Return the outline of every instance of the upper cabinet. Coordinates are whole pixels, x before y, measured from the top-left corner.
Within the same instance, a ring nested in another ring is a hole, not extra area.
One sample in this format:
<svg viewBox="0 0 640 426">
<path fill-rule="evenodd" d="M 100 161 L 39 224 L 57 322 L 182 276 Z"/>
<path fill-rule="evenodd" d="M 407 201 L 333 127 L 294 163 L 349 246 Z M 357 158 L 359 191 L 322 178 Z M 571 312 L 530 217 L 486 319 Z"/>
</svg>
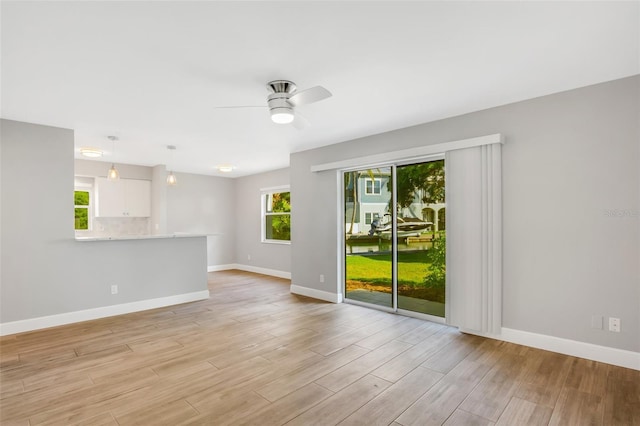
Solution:
<svg viewBox="0 0 640 426">
<path fill-rule="evenodd" d="M 96 217 L 149 217 L 151 213 L 150 189 L 151 185 L 150 181 L 131 179 L 120 179 L 111 181 L 105 178 L 96 178 L 95 185 L 96 193 L 95 197 L 96 201 Z"/>
</svg>

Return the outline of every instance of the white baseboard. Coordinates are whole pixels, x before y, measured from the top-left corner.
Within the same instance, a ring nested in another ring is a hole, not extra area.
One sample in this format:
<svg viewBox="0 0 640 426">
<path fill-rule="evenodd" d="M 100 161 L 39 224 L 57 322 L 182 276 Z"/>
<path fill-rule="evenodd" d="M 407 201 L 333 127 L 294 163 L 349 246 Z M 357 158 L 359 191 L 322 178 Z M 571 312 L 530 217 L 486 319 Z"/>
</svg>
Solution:
<svg viewBox="0 0 640 426">
<path fill-rule="evenodd" d="M 209 266 L 208 268 L 209 272 L 234 269 L 239 270 L 273 276 L 291 280 L 291 273 L 283 271 L 276 270 L 240 264 L 230 264 L 228 265 L 223 265 Z M 299 286 L 295 285 L 291 285 L 290 288 L 291 293 L 297 294 L 322 300 L 328 301 L 334 303 L 341 303 L 343 300 L 343 295 L 340 293 L 336 294 L 319 290 Z"/>
<path fill-rule="evenodd" d="M 265 268 L 248 265 L 240 264 L 229 264 L 225 265 L 218 265 L 208 266 L 208 272 L 227 270 L 233 270 L 233 269 L 256 273 L 266 275 L 287 279 L 291 279 L 291 273 L 289 272 Z"/>
<path fill-rule="evenodd" d="M 78 311 L 71 312 L 4 323 L 0 324 L 0 336 L 25 332 L 102 318 L 147 310 L 190 302 L 209 299 L 209 290 L 145 300 Z"/>
<path fill-rule="evenodd" d="M 335 303 L 340 303 L 343 301 L 343 297 L 342 293 L 333 293 L 310 288 L 295 285 L 291 285 L 290 288 L 291 293 L 305 296 L 330 302 Z"/>
<path fill-rule="evenodd" d="M 502 334 L 499 336 L 486 336 L 497 338 L 509 342 L 546 350 L 563 354 L 619 366 L 636 370 L 640 370 L 640 353 L 636 352 L 603 346 L 561 338 L 518 330 L 506 328 L 502 328 Z"/>
<path fill-rule="evenodd" d="M 225 265 L 209 265 L 207 270 L 210 272 L 220 271 L 237 269 L 237 264 L 227 264 Z"/>
<path fill-rule="evenodd" d="M 227 270 L 233 270 L 233 269 L 256 273 L 273 276 L 291 280 L 291 273 L 289 272 L 276 270 L 248 265 L 238 264 L 229 264 L 227 265 L 215 265 L 207 267 L 209 272 Z M 341 293 L 336 294 L 319 290 L 299 286 L 295 285 L 291 285 L 290 288 L 291 293 L 297 294 L 322 300 L 334 303 L 340 303 L 343 301 L 343 297 Z"/>
</svg>

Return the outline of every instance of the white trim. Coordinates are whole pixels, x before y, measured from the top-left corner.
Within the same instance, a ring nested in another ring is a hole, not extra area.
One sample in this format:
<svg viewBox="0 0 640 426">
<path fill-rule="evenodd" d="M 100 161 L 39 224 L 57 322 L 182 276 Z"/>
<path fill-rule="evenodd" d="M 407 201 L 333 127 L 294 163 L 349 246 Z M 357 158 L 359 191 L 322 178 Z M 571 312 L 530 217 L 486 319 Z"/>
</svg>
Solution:
<svg viewBox="0 0 640 426">
<path fill-rule="evenodd" d="M 311 172 L 318 172 L 337 169 L 342 169 L 354 167 L 366 167 L 370 165 L 382 164 L 392 162 L 409 160 L 435 154 L 440 154 L 446 151 L 468 148 L 498 143 L 504 143 L 501 134 L 493 134 L 484 136 L 423 146 L 401 150 L 376 154 L 321 164 L 311 166 Z"/>
<path fill-rule="evenodd" d="M 591 360 L 636 370 L 640 370 L 640 352 L 636 352 L 609 347 L 552 336 L 534 333 L 520 330 L 505 328 L 503 327 L 498 335 L 486 333 L 480 333 L 473 330 L 466 330 L 461 328 L 460 331 L 466 333 L 522 345 Z"/>
<path fill-rule="evenodd" d="M 432 154 L 415 158 L 411 158 L 404 161 L 400 160 L 394 161 L 395 167 L 401 167 L 411 165 L 418 163 L 431 162 L 445 159 L 445 155 L 443 151 L 438 153 Z"/>
<path fill-rule="evenodd" d="M 268 239 L 264 239 L 260 241 L 263 244 L 271 244 L 290 245 L 292 241 L 288 240 L 278 240 Z"/>
<path fill-rule="evenodd" d="M 374 178 L 372 179 L 368 177 L 365 177 L 364 182 L 365 195 L 381 195 L 382 193 L 382 179 L 380 178 Z M 368 192 L 367 189 L 367 181 L 373 182 L 372 183 L 371 188 L 372 192 Z M 379 181 L 378 192 L 375 191 L 376 187 L 375 183 Z"/>
<path fill-rule="evenodd" d="M 396 312 L 398 312 L 398 300 L 399 296 L 398 285 L 398 236 L 398 201 L 397 196 L 398 190 L 397 169 L 397 165 L 393 164 L 391 166 L 391 184 L 392 188 L 391 193 L 391 206 L 396 206 L 395 208 L 391 208 L 391 241 L 390 239 L 391 247 L 392 289 L 392 309 Z M 345 265 L 346 263 L 346 255 L 345 257 Z M 380 245 L 377 246 L 380 250 Z"/>
<path fill-rule="evenodd" d="M 236 269 L 249 272 L 272 276 L 291 280 L 291 272 L 277 270 L 247 265 L 236 264 L 237 268 Z"/>
<path fill-rule="evenodd" d="M 364 216 L 364 225 L 371 225 L 372 222 L 377 219 L 381 219 L 380 214 L 380 212 L 374 211 L 365 211 L 363 212 Z M 367 219 L 367 215 L 369 215 L 369 219 Z"/>
<path fill-rule="evenodd" d="M 209 298 L 209 290 L 201 291 L 170 296 L 133 302 L 59 314 L 16 321 L 0 324 L 0 336 L 48 328 L 62 325 L 98 319 L 108 317 L 153 309 L 207 299 Z"/>
<path fill-rule="evenodd" d="M 338 199 L 336 207 L 336 215 L 338 221 L 336 240 L 338 242 L 336 256 L 337 275 L 336 290 L 336 295 L 342 295 L 344 291 L 346 294 L 345 275 L 345 266 L 346 246 L 345 237 L 346 233 L 345 200 L 345 189 L 344 172 L 336 169 L 336 192 Z M 343 299 L 343 296 L 338 296 L 338 299 Z"/>
<path fill-rule="evenodd" d="M 212 265 L 208 266 L 208 272 L 222 271 L 227 270 L 238 270 L 272 276 L 291 280 L 291 272 L 259 267 L 249 265 L 237 264 L 224 264 L 222 265 Z"/>
<path fill-rule="evenodd" d="M 221 265 L 209 265 L 207 269 L 208 272 L 212 272 L 229 270 L 238 269 L 237 266 L 239 265 L 235 264 L 225 264 Z"/>
<path fill-rule="evenodd" d="M 264 193 L 281 192 L 290 192 L 290 185 L 280 185 L 278 186 L 260 188 L 260 192 Z"/>
<path fill-rule="evenodd" d="M 88 234 L 94 231 L 95 219 L 95 192 L 93 188 L 94 186 L 92 182 L 92 184 L 80 182 L 76 183 L 74 178 L 74 202 L 75 200 L 75 191 L 83 192 L 87 192 L 89 195 L 89 205 L 85 206 L 81 205 L 74 205 L 74 214 L 75 212 L 75 208 L 86 208 L 88 212 L 88 229 L 75 229 L 75 222 L 74 225 L 74 230 L 77 235 L 81 235 Z"/>
<path fill-rule="evenodd" d="M 261 243 L 290 244 L 290 240 L 275 240 L 266 238 L 266 218 L 269 216 L 281 216 L 288 215 L 291 219 L 291 212 L 267 212 L 267 199 L 271 200 L 272 194 L 281 193 L 291 193 L 289 184 L 284 186 L 265 188 L 261 189 L 261 235 L 260 233 Z"/>
<path fill-rule="evenodd" d="M 577 357 L 619 366 L 636 370 L 640 370 L 640 352 L 636 352 L 614 348 L 583 342 L 507 328 L 502 328 L 501 339 L 508 342 L 515 343 Z"/>
<path fill-rule="evenodd" d="M 320 290 L 304 287 L 292 284 L 290 287 L 290 291 L 291 293 L 309 297 L 330 302 L 335 303 L 340 303 L 343 301 L 343 297 L 342 293 L 337 293 L 337 294 Z"/>
</svg>

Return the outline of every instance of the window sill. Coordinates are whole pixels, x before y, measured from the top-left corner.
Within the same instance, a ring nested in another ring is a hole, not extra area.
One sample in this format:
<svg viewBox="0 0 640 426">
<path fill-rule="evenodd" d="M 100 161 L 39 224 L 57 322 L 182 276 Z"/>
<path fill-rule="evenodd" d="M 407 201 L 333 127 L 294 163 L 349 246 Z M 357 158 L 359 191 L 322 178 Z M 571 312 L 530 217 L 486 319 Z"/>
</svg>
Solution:
<svg viewBox="0 0 640 426">
<path fill-rule="evenodd" d="M 262 240 L 261 243 L 271 244 L 286 245 L 290 245 L 291 243 L 290 241 L 280 240 Z"/>
</svg>

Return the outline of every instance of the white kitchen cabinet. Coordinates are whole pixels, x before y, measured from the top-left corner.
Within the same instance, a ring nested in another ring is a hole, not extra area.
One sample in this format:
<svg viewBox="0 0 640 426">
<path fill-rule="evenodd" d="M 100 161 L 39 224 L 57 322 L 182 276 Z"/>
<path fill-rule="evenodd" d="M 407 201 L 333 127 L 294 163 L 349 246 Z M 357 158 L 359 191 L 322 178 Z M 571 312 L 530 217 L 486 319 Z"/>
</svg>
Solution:
<svg viewBox="0 0 640 426">
<path fill-rule="evenodd" d="M 151 208 L 150 191 L 151 186 L 150 181 L 142 180 L 125 179 L 125 211 L 127 212 L 126 216 L 131 217 L 149 217 L 151 214 Z"/>
<path fill-rule="evenodd" d="M 151 208 L 150 193 L 150 182 L 145 180 L 127 179 L 109 180 L 105 178 L 96 178 L 96 217 L 149 217 Z"/>
</svg>

